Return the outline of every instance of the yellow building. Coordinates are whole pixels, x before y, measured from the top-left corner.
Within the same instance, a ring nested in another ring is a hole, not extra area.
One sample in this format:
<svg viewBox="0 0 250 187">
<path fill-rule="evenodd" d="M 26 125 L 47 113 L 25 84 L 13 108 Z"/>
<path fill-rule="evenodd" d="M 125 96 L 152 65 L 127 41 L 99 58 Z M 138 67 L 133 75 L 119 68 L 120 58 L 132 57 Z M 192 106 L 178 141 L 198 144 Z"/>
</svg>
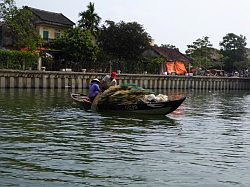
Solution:
<svg viewBox="0 0 250 187">
<path fill-rule="evenodd" d="M 25 6 L 27 7 L 23 7 L 31 10 L 34 16 L 34 21 L 36 28 L 38 31 L 40 35 L 45 42 L 49 42 L 49 41 L 59 37 L 63 34 L 64 31 L 70 28 L 74 28 L 72 27 L 76 24 L 73 22 L 61 13 L 50 12 L 48 11 L 37 9 Z"/>
<path fill-rule="evenodd" d="M 28 9 L 33 13 L 34 17 L 34 22 L 35 26 L 41 37 L 44 41 L 45 44 L 52 40 L 61 36 L 66 29 L 72 28 L 76 24 L 73 22 L 61 13 L 56 13 L 42 10 L 29 7 L 25 6 L 26 7 L 23 7 Z M 0 21 L 0 49 L 3 48 L 12 48 L 14 42 L 12 38 L 10 33 L 8 32 L 7 27 L 5 23 Z"/>
</svg>

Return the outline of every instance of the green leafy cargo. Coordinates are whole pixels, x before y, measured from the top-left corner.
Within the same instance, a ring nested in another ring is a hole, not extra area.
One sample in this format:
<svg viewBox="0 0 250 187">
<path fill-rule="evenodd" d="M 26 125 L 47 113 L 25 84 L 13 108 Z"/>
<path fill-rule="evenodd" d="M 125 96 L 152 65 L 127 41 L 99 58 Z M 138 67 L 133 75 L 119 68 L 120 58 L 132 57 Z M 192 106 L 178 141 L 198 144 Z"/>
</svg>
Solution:
<svg viewBox="0 0 250 187">
<path fill-rule="evenodd" d="M 111 87 L 102 93 L 102 94 L 98 99 L 98 104 L 133 104 L 138 102 L 138 101 L 143 99 L 145 95 L 152 93 L 134 84 L 122 84 L 120 85 Z"/>
</svg>

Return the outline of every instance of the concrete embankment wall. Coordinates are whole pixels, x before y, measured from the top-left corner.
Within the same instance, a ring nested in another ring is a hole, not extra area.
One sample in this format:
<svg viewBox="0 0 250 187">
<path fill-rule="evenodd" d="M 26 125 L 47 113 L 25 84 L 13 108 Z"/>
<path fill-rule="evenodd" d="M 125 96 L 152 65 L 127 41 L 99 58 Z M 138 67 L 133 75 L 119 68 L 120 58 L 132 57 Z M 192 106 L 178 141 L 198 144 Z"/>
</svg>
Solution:
<svg viewBox="0 0 250 187">
<path fill-rule="evenodd" d="M 147 89 L 190 89 L 213 90 L 250 90 L 250 78 L 224 77 L 204 77 L 194 76 L 190 77 L 184 76 L 172 76 L 141 74 L 121 74 L 117 76 L 117 80 L 118 84 L 125 83 L 133 83 L 143 87 Z M 91 80 L 95 78 L 99 78 L 100 79 L 105 76 L 105 74 L 99 73 L 90 73 L 72 72 L 30 71 L 2 70 L 0 70 L 0 88 L 23 88 L 60 89 L 71 88 L 76 89 L 87 88 Z"/>
</svg>

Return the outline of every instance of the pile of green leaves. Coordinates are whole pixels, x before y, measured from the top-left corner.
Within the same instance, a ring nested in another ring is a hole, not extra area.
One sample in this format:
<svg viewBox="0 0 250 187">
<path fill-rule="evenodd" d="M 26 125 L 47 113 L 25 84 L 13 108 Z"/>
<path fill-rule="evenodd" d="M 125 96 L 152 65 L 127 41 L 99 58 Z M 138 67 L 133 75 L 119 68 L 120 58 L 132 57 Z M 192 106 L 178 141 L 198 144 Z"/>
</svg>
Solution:
<svg viewBox="0 0 250 187">
<path fill-rule="evenodd" d="M 116 86 L 110 87 L 110 88 L 103 92 L 103 93 L 100 98 L 99 96 L 98 104 L 132 104 L 136 103 L 141 99 L 142 99 L 144 95 L 149 94 L 150 92 L 134 84 L 122 84 L 118 86 Z"/>
</svg>

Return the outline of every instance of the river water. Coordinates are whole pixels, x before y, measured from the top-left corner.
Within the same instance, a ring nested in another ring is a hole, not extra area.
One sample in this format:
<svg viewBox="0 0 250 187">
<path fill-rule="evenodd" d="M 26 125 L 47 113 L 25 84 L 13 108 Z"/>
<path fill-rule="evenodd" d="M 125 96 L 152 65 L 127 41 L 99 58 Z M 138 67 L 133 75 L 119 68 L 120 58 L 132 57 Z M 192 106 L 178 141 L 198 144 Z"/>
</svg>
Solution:
<svg viewBox="0 0 250 187">
<path fill-rule="evenodd" d="M 180 187 L 226 187 L 233 186 L 246 187 L 250 186 L 250 92 L 244 91 L 217 92 L 213 91 L 158 91 L 169 95 L 182 94 L 187 95 L 187 99 L 177 111 L 166 116 L 138 116 L 132 115 L 87 113 L 79 109 L 72 101 L 67 90 L 36 90 L 8 89 L 0 91 L 0 186 L 71 186 L 129 186 L 142 187 L 146 186 L 153 187 L 167 186 Z"/>
</svg>

